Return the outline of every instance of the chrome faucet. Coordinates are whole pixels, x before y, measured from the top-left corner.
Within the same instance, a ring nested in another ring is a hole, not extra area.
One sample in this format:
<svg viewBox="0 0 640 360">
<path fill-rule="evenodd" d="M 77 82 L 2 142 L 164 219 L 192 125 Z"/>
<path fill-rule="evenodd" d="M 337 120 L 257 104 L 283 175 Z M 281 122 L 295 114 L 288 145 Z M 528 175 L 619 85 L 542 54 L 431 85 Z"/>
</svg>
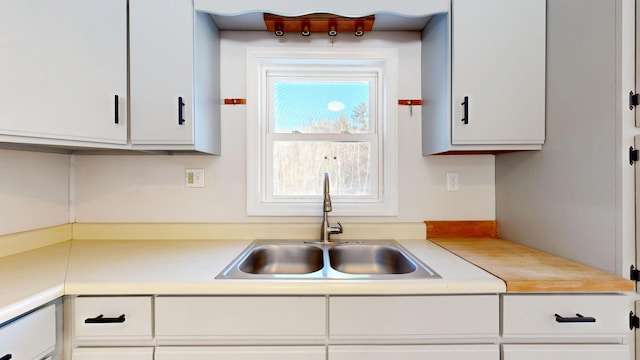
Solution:
<svg viewBox="0 0 640 360">
<path fill-rule="evenodd" d="M 329 187 L 329 177 L 328 173 L 325 173 L 324 178 L 324 186 L 323 209 L 323 216 L 321 234 L 321 241 L 327 244 L 330 240 L 330 234 L 339 234 L 343 232 L 343 228 L 341 224 L 337 222 L 338 225 L 330 225 L 328 218 L 328 213 L 332 211 L 332 207 L 330 194 Z"/>
</svg>

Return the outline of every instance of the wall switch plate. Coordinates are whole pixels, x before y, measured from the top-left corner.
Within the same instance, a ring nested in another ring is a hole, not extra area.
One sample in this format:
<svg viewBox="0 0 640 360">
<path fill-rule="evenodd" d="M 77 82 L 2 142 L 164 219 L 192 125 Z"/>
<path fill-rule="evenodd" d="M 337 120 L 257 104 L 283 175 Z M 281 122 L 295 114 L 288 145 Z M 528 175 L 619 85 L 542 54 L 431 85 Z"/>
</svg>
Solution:
<svg viewBox="0 0 640 360">
<path fill-rule="evenodd" d="M 459 189 L 459 177 L 457 172 L 447 172 L 447 191 L 458 191 Z"/>
<path fill-rule="evenodd" d="M 204 169 L 185 169 L 185 188 L 204 188 Z"/>
</svg>

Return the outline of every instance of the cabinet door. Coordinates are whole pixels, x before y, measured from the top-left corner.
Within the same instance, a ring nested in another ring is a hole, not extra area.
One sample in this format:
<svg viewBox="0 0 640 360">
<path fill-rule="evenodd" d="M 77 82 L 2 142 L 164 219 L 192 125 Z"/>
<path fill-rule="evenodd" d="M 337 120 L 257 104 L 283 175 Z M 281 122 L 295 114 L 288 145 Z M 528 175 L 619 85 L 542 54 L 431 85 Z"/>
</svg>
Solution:
<svg viewBox="0 0 640 360">
<path fill-rule="evenodd" d="M 425 339 L 462 338 L 486 339 L 492 342 L 499 334 L 499 300 L 497 295 L 439 295 L 437 296 L 378 296 L 374 297 L 358 296 L 332 296 L 329 300 L 329 336 L 332 341 L 367 343 L 396 342 L 419 342 Z"/>
<path fill-rule="evenodd" d="M 131 140 L 132 144 L 193 144 L 194 135 L 193 112 L 194 14 L 191 0 L 129 0 L 130 28 L 129 32 L 130 42 Z"/>
<path fill-rule="evenodd" d="M 110 360 L 114 359 L 123 360 L 153 360 L 153 347 L 141 348 L 110 348 L 106 347 L 104 348 L 75 348 L 72 352 L 72 360 Z"/>
<path fill-rule="evenodd" d="M 373 346 L 329 346 L 328 355 L 328 360 L 394 360 L 398 359 L 409 360 L 421 360 L 425 359 L 434 360 L 500 360 L 500 353 L 498 345 L 419 345 L 409 346 Z"/>
<path fill-rule="evenodd" d="M 158 296 L 155 300 L 155 332 L 158 344 L 185 345 L 192 344 L 194 340 L 220 343 L 225 345 L 238 344 L 323 344 L 326 331 L 326 299 L 320 296 L 222 296 L 198 297 Z"/>
<path fill-rule="evenodd" d="M 286 347 L 282 346 L 276 347 L 257 347 L 254 346 L 250 347 L 157 347 L 154 359 L 157 360 L 260 360 L 326 360 L 324 347 L 320 346 L 294 347 L 296 346 Z"/>
<path fill-rule="evenodd" d="M 8 324 L 0 329 L 0 358 L 21 359 L 39 359 L 49 354 L 54 350 L 56 343 L 56 318 L 55 305 L 50 305 Z"/>
<path fill-rule="evenodd" d="M 46 139 L 54 139 L 53 143 L 58 143 L 62 140 L 72 140 L 102 143 L 125 144 L 127 140 L 127 65 L 126 0 L 29 0 L 11 1 L 0 1 L 0 47 L 2 51 L 0 58 L 0 135 L 19 137 L 39 138 L 38 143 L 50 143 Z"/>
<path fill-rule="evenodd" d="M 546 2 L 538 0 L 453 0 L 452 11 L 452 144 L 542 144 L 544 140 L 545 96 L 545 52 Z M 463 122 L 465 96 L 467 100 L 467 124 Z"/>
<path fill-rule="evenodd" d="M 541 359 L 550 360 L 628 360 L 630 356 L 628 345 L 604 345 L 582 344 L 575 344 L 571 345 L 503 345 L 503 360 L 537 360 Z"/>
</svg>

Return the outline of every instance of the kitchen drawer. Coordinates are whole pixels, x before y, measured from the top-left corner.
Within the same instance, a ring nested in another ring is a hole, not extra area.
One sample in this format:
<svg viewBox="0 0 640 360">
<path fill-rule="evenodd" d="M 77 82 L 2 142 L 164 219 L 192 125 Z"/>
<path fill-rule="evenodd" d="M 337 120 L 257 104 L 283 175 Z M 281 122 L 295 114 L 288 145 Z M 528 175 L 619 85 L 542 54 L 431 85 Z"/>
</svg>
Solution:
<svg viewBox="0 0 640 360">
<path fill-rule="evenodd" d="M 81 340 L 146 340 L 152 338 L 152 298 L 148 296 L 125 296 L 121 297 L 77 297 L 74 301 L 74 326 L 76 339 Z"/>
<path fill-rule="evenodd" d="M 630 360 L 630 355 L 629 345 L 622 345 L 618 344 L 614 345 L 590 344 L 549 344 L 545 345 L 541 344 L 535 344 L 533 345 L 503 345 L 503 360 L 538 360 L 542 359 L 547 360 L 599 360 L 603 359 L 610 360 Z"/>
<path fill-rule="evenodd" d="M 495 340 L 499 332 L 499 295 L 434 295 L 432 296 L 379 296 L 375 297 L 347 296 L 330 297 L 329 304 L 330 313 L 329 324 L 329 335 L 331 340 L 346 341 L 371 342 L 379 341 L 402 342 L 433 338 L 441 339 L 462 337 L 469 338 L 489 338 Z"/>
<path fill-rule="evenodd" d="M 405 360 L 500 360 L 500 352 L 499 345 L 495 344 L 467 345 L 457 345 L 360 345 L 356 346 L 350 345 L 333 345 L 328 347 L 328 358 L 332 360 L 394 360 L 398 359 Z"/>
<path fill-rule="evenodd" d="M 626 336 L 629 331 L 629 322 L 628 315 L 631 310 L 628 297 L 624 295 L 609 294 L 595 295 L 557 295 L 551 294 L 529 295 L 512 295 L 503 295 L 503 337 L 558 336 L 571 337 L 616 336 Z M 596 322 L 573 322 L 573 319 L 557 319 L 555 314 L 565 318 L 577 318 L 576 314 L 594 318 Z"/>
<path fill-rule="evenodd" d="M 326 297 L 300 296 L 244 296 L 190 297 L 163 296 L 156 298 L 155 306 L 156 316 L 156 337 L 159 344 L 177 344 L 194 345 L 206 343 L 221 344 L 322 344 L 324 341 L 326 317 Z"/>
<path fill-rule="evenodd" d="M 98 348 L 75 348 L 72 352 L 72 360 L 111 360 L 115 359 L 120 360 L 154 360 L 154 347 L 124 347 L 120 348 L 116 347 L 108 348 L 110 347 Z"/>
<path fill-rule="evenodd" d="M 164 347 L 156 347 L 154 360 L 209 360 L 213 359 L 218 360 L 326 360 L 325 346 L 222 346 L 196 347 L 192 346 L 186 347 L 176 347 L 178 346 Z"/>
<path fill-rule="evenodd" d="M 55 305 L 49 305 L 14 321 L 0 328 L 0 358 L 10 354 L 12 359 L 18 360 L 41 359 L 48 355 L 55 349 L 56 341 L 56 316 Z"/>
</svg>

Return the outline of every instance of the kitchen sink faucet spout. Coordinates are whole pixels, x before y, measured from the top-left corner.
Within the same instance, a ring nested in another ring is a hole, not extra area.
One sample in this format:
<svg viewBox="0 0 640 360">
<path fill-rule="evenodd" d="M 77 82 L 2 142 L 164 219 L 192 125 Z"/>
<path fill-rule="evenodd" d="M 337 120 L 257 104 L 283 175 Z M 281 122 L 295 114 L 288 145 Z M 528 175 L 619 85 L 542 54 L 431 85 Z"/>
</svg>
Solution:
<svg viewBox="0 0 640 360">
<path fill-rule="evenodd" d="M 330 240 L 330 234 L 339 234 L 343 232 L 342 226 L 338 221 L 337 225 L 330 225 L 328 218 L 328 213 L 332 211 L 332 206 L 329 187 L 329 177 L 328 173 L 325 173 L 324 178 L 323 210 L 323 218 L 321 226 L 321 241 L 327 244 Z"/>
</svg>

